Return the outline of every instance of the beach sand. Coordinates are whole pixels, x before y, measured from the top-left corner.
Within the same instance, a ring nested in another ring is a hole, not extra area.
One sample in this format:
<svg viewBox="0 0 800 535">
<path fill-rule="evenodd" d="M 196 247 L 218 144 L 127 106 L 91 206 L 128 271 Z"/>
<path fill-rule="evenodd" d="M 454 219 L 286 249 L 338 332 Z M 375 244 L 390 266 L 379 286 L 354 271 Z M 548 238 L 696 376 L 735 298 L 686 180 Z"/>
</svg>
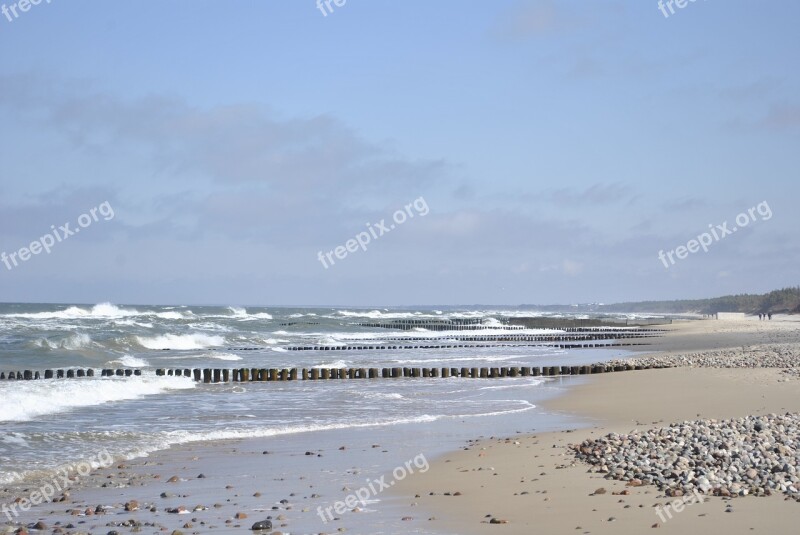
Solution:
<svg viewBox="0 0 800 535">
<path fill-rule="evenodd" d="M 624 432 L 701 417 L 718 418 L 800 410 L 800 378 L 788 378 L 777 369 L 703 369 L 675 368 L 555 379 L 553 384 L 572 385 L 565 394 L 546 402 L 546 409 L 559 413 L 574 431 L 536 434 L 535 421 L 526 412 L 519 415 L 518 435 L 469 443 L 468 448 L 430 459 L 430 469 L 417 471 L 380 495 L 380 504 L 368 506 L 366 512 L 348 512 L 339 520 L 323 524 L 317 510 L 345 497 L 368 479 L 387 475 L 386 466 L 398 466 L 420 454 L 420 438 L 411 432 L 387 441 L 378 429 L 334 430 L 327 443 L 338 446 L 321 449 L 302 434 L 273 439 L 256 439 L 191 444 L 172 448 L 97 472 L 72 489 L 65 502 L 45 504 L 14 520 L 23 524 L 44 520 L 48 532 L 65 533 L 173 533 L 246 533 L 255 521 L 272 517 L 274 529 L 284 533 L 432 533 L 468 535 L 482 533 L 640 533 L 657 523 L 664 532 L 793 533 L 800 518 L 800 504 L 775 496 L 768 498 L 745 497 L 727 501 L 716 497 L 690 505 L 663 523 L 652 506 L 673 501 L 653 486 L 631 488 L 588 472 L 588 465 L 575 461 L 566 446 L 613 431 Z M 669 335 L 655 342 L 657 352 L 685 353 L 698 350 L 728 348 L 738 351 L 762 343 L 800 343 L 800 322 L 776 320 L 772 322 L 745 321 L 741 322 L 693 321 L 668 326 Z M 474 426 L 474 439 L 493 435 L 492 419 L 467 421 L 462 425 Z M 125 503 L 135 499 L 139 510 L 125 511 Z M 170 514 L 168 508 L 186 507 L 186 514 Z M 506 520 L 507 524 L 488 524 L 490 518 Z M 733 503 L 733 512 L 726 513 L 726 504 Z M 601 486 L 607 493 L 591 495 Z M 9 533 L 19 525 L 5 525 Z M 628 489 L 631 495 L 613 495 Z"/>
<path fill-rule="evenodd" d="M 664 533 L 795 533 L 800 519 L 800 504 L 781 496 L 725 498 L 703 496 L 703 503 L 689 503 L 679 512 L 657 516 L 655 506 L 675 501 L 653 486 L 629 487 L 623 482 L 604 479 L 600 474 L 588 472 L 589 466 L 575 459 L 567 446 L 612 432 L 624 433 L 699 418 L 728 418 L 800 411 L 800 380 L 786 377 L 779 369 L 739 369 L 671 368 L 592 376 L 563 396 L 547 403 L 547 409 L 580 416 L 591 422 L 590 427 L 555 433 L 484 439 L 433 463 L 429 471 L 402 482 L 394 491 L 414 504 L 415 516 L 436 527 L 442 533 L 474 534 L 585 533 L 641 533 L 655 528 Z M 800 323 L 795 321 L 739 322 L 708 320 L 670 326 L 671 335 L 660 341 L 659 348 L 670 353 L 757 345 L 763 343 L 796 343 L 800 337 Z M 489 524 L 491 518 L 508 523 Z M 607 492 L 595 494 L 601 487 Z M 628 490 L 628 495 L 615 494 Z"/>
</svg>

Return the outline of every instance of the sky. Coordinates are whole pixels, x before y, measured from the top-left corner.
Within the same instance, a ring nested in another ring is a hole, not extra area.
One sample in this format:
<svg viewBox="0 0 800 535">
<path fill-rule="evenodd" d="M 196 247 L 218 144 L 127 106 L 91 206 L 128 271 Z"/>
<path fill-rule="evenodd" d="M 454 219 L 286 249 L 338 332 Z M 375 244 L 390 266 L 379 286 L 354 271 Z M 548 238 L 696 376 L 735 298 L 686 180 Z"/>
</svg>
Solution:
<svg viewBox="0 0 800 535">
<path fill-rule="evenodd" d="M 791 1 L 697 0 L 684 5 L 654 0 L 491 0 L 349 0 L 317 5 L 316 0 L 40 1 L 0 1 L 0 302 L 371 306 L 580 303 L 712 297 L 798 286 L 800 169 L 800 3 Z"/>
</svg>

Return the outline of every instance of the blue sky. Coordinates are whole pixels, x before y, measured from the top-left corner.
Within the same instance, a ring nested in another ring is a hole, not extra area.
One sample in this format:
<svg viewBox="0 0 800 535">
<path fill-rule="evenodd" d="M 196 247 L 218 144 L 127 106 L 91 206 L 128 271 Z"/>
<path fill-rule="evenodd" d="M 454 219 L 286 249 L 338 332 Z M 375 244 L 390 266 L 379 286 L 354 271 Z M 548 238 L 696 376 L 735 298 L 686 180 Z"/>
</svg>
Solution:
<svg viewBox="0 0 800 535">
<path fill-rule="evenodd" d="M 9 269 L 0 263 L 0 301 L 356 305 L 568 303 L 699 297 L 768 290 L 798 283 L 800 92 L 798 78 L 800 3 L 698 0 L 664 18 L 656 1 L 348 1 L 324 17 L 313 1 L 45 1 L 10 20 L 0 14 L 0 252 L 17 253 L 47 232 L 108 201 L 115 215 Z M 430 209 L 325 269 L 318 258 L 421 196 Z M 657 253 L 672 250 L 765 201 L 772 214 L 665 268 Z"/>
</svg>

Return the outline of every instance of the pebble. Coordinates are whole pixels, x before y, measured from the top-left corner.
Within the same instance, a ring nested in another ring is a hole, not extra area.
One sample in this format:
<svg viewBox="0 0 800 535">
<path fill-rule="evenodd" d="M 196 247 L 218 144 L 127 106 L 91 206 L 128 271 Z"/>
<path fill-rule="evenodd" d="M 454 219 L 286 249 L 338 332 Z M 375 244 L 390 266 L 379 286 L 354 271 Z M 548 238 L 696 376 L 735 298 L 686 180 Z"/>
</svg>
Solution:
<svg viewBox="0 0 800 535">
<path fill-rule="evenodd" d="M 699 352 L 683 355 L 660 355 L 636 357 L 630 359 L 614 360 L 604 363 L 611 366 L 632 364 L 650 367 L 682 367 L 705 368 L 782 368 L 784 374 L 790 377 L 800 378 L 800 347 L 796 344 L 765 344 L 750 347 L 745 350 L 739 349 L 725 349 Z"/>
<path fill-rule="evenodd" d="M 593 471 L 604 474 L 607 479 L 626 481 L 632 486 L 643 484 L 654 485 L 671 497 L 687 495 L 694 490 L 718 496 L 762 496 L 781 493 L 800 502 L 800 482 L 797 477 L 800 466 L 800 414 L 788 413 L 783 415 L 752 416 L 727 420 L 703 419 L 673 424 L 667 427 L 626 434 L 613 433 L 570 446 L 577 459 L 592 465 Z M 599 489 L 593 494 L 602 494 Z"/>
</svg>

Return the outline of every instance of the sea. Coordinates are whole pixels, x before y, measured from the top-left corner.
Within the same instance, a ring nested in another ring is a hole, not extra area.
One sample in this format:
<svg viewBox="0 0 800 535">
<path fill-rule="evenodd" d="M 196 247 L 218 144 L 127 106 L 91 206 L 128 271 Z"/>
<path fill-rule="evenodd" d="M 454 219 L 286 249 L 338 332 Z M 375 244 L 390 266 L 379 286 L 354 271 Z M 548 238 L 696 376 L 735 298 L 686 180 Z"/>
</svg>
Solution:
<svg viewBox="0 0 800 535">
<path fill-rule="evenodd" d="M 378 308 L 191 306 L 133 306 L 105 303 L 90 305 L 0 304 L 0 371 L 94 369 L 96 376 L 71 379 L 0 380 L 0 486 L 24 485 L 107 451 L 115 459 L 137 459 L 184 444 L 258 438 L 301 449 L 311 443 L 318 450 L 337 447 L 344 437 L 379 433 L 384 441 L 413 442 L 408 451 L 427 452 L 428 457 L 461 447 L 465 441 L 482 434 L 500 435 L 524 431 L 557 429 L 570 423 L 565 415 L 551 414 L 540 407 L 541 402 L 564 391 L 571 383 L 561 378 L 523 377 L 490 379 L 428 378 L 204 384 L 187 377 L 156 375 L 156 369 L 232 368 L 294 368 L 475 367 L 579 365 L 629 356 L 624 348 L 564 349 L 551 344 L 514 341 L 524 335 L 553 334 L 559 330 L 530 329 L 508 323 L 513 318 L 548 315 L 529 310 L 471 307 Z M 101 377 L 101 368 L 138 370 L 142 375 Z M 441 330 L 431 325 L 458 325 L 460 330 Z M 501 345 L 485 339 L 506 336 Z"/>
</svg>

